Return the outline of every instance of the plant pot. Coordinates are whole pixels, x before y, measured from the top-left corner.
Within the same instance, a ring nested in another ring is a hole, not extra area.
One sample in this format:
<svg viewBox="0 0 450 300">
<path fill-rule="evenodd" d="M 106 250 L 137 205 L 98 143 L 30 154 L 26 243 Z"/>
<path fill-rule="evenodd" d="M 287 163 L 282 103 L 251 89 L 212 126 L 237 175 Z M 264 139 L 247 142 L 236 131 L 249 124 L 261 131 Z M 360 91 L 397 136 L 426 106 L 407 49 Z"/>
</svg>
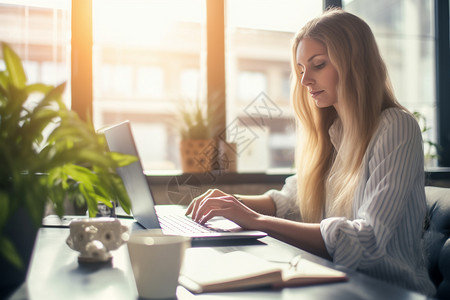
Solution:
<svg viewBox="0 0 450 300">
<path fill-rule="evenodd" d="M 215 155 L 217 151 L 214 140 L 210 139 L 203 139 L 201 140 L 182 140 L 180 143 L 180 152 L 181 164 L 183 173 L 205 173 L 211 171 L 212 160 Z"/>
<path fill-rule="evenodd" d="M 15 290 L 25 281 L 35 242 L 38 229 L 38 226 L 33 222 L 31 217 L 27 211 L 23 208 L 17 210 L 10 218 L 4 228 L 4 236 L 10 239 L 17 251 L 23 263 L 23 268 L 19 269 L 8 261 L 4 257 L 0 255 L 0 300 L 7 296 Z"/>
</svg>

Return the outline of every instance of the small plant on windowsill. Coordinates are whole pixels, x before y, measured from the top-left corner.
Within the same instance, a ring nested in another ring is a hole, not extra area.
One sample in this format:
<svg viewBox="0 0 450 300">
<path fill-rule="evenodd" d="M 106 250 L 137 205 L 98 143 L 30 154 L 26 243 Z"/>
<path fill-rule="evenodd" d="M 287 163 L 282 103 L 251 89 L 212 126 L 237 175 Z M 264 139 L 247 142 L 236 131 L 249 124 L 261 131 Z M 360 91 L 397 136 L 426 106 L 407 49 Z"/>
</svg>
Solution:
<svg viewBox="0 0 450 300">
<path fill-rule="evenodd" d="M 439 157 L 438 153 L 440 149 L 439 145 L 435 143 L 425 136 L 427 132 L 432 128 L 427 125 L 427 120 L 425 116 L 419 112 L 415 111 L 414 110 L 413 114 L 420 126 L 423 138 L 424 150 L 424 156 L 425 166 L 433 166 L 435 162 Z"/>
<path fill-rule="evenodd" d="M 29 85 L 19 56 L 7 44 L 2 43 L 2 51 L 6 69 L 0 72 L 0 270 L 0 294 L 23 282 L 37 230 L 41 223 L 46 204 L 51 204 L 58 215 L 64 215 L 64 200 L 68 198 L 86 202 L 90 216 L 95 216 L 100 202 L 112 207 L 112 202 L 118 202 L 125 211 L 129 213 L 131 204 L 122 181 L 116 172 L 117 167 L 124 166 L 136 161 L 136 157 L 107 151 L 104 137 L 96 133 L 92 125 L 81 120 L 75 112 L 69 110 L 61 99 L 66 83 L 55 86 L 38 83 Z"/>
<path fill-rule="evenodd" d="M 200 105 L 200 101 L 197 101 L 189 107 L 187 107 L 186 103 L 181 103 L 179 111 L 180 115 L 180 135 L 182 140 L 199 140 L 203 139 L 206 140 L 212 138 L 212 134 L 210 126 L 211 119 L 206 110 Z"/>
<path fill-rule="evenodd" d="M 212 164 L 212 154 L 209 148 L 214 141 L 211 129 L 211 119 L 206 110 L 200 105 L 200 101 L 197 100 L 196 102 L 189 106 L 184 102 L 180 103 L 179 112 L 179 119 L 178 126 L 181 140 L 180 143 L 180 155 L 182 170 L 185 173 L 201 173 L 210 171 Z"/>
</svg>

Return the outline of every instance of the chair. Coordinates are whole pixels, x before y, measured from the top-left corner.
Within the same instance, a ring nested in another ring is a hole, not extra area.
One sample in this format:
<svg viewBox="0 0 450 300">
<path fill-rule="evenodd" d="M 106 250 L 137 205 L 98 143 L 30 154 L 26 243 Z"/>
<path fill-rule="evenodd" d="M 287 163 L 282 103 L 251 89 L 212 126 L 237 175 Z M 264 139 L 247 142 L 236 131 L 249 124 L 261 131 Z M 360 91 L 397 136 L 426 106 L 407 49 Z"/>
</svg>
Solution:
<svg viewBox="0 0 450 300">
<path fill-rule="evenodd" d="M 428 268 L 430 276 L 437 289 L 436 297 L 440 299 L 450 299 L 450 188 L 445 188 L 430 186 L 425 187 L 428 210 L 428 215 L 426 224 L 424 238 L 427 250 L 429 264 Z"/>
</svg>

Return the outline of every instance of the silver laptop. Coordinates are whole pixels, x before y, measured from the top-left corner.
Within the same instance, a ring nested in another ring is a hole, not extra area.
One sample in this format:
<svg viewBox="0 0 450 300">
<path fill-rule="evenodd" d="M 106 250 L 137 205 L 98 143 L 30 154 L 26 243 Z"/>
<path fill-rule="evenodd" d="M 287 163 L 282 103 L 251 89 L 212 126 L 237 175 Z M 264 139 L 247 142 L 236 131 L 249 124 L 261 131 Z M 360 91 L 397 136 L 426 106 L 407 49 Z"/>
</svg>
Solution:
<svg viewBox="0 0 450 300">
<path fill-rule="evenodd" d="M 123 181 L 132 204 L 132 214 L 137 223 L 146 229 L 161 228 L 164 234 L 169 234 L 186 235 L 195 240 L 224 239 L 255 239 L 263 237 L 268 234 L 260 231 L 248 231 L 243 229 L 233 222 L 221 217 L 215 217 L 204 225 L 200 225 L 185 215 L 186 208 L 178 205 L 155 205 L 155 201 L 146 177 L 139 158 L 139 160 L 127 166 L 118 169 L 118 173 Z M 132 155 L 139 157 L 129 121 L 126 121 L 98 131 L 104 134 L 110 151 Z"/>
</svg>

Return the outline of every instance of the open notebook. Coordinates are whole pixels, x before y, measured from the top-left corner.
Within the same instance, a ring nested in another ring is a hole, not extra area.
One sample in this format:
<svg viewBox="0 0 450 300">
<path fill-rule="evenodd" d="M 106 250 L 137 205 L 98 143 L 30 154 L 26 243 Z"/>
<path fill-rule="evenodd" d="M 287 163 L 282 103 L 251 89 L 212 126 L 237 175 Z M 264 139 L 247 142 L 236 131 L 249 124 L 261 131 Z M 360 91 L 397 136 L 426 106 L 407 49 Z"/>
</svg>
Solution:
<svg viewBox="0 0 450 300">
<path fill-rule="evenodd" d="M 118 173 L 121 177 L 124 183 L 132 204 L 132 213 L 135 220 L 144 228 L 150 229 L 157 228 L 161 228 L 164 234 L 173 234 L 189 236 L 194 240 L 227 239 L 255 239 L 263 237 L 268 234 L 260 231 L 248 231 L 244 230 L 236 224 L 226 219 L 220 217 L 216 217 L 212 219 L 203 226 L 193 221 L 184 215 L 186 208 L 175 205 L 156 205 L 151 189 L 144 174 L 140 159 L 139 160 L 127 166 L 118 169 Z M 139 157 L 129 120 L 101 130 L 100 132 L 104 134 L 110 151 L 133 155 Z"/>
<path fill-rule="evenodd" d="M 287 262 L 283 263 L 270 262 L 246 252 L 242 251 L 236 251 L 225 253 L 219 251 L 212 248 L 191 248 L 186 250 L 184 262 L 179 279 L 179 283 L 192 292 L 196 293 L 213 292 L 221 292 L 225 291 L 249 289 L 259 287 L 265 287 L 280 288 L 290 286 L 300 286 L 345 281 L 348 279 L 345 273 L 324 266 L 305 259 L 299 258 L 295 265 L 291 265 Z"/>
</svg>

